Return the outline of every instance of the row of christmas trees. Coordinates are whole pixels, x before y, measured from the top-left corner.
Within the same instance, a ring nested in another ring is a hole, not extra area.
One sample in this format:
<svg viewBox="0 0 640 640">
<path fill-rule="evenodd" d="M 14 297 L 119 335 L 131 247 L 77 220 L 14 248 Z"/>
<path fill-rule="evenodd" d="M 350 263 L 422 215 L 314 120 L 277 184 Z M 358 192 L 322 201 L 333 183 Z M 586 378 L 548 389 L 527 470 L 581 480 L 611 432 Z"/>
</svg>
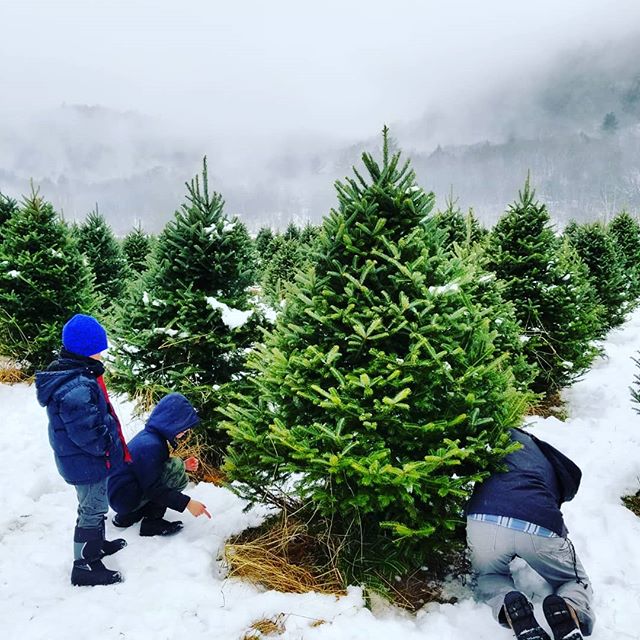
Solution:
<svg viewBox="0 0 640 640">
<path fill-rule="evenodd" d="M 381 162 L 364 153 L 364 171 L 336 184 L 339 204 L 325 219 L 320 230 L 306 229 L 304 240 L 287 233 L 275 239 L 264 229 L 253 243 L 241 221 L 226 217 L 221 195 L 209 191 L 206 169 L 189 184 L 186 201 L 153 244 L 153 255 L 122 296 L 94 295 L 92 287 L 103 273 L 104 248 L 90 255 L 107 232 L 97 233 L 85 246 L 86 265 L 69 230 L 37 193 L 13 208 L 0 227 L 0 354 L 18 359 L 26 366 L 39 366 L 58 342 L 60 323 L 77 310 L 98 314 L 108 324 L 112 343 L 112 387 L 152 400 L 168 390 L 184 392 L 199 408 L 212 451 L 244 496 L 299 510 L 335 553 L 349 576 L 367 580 L 423 565 L 460 538 L 462 507 L 474 484 L 496 468 L 511 446 L 507 429 L 519 425 L 531 401 L 553 393 L 584 373 L 599 351 L 595 341 L 620 322 L 640 296 L 640 225 L 624 212 L 608 224 L 571 224 L 562 237 L 554 234 L 545 205 L 537 203 L 529 182 L 490 233 L 450 202 L 446 210 L 433 214 L 434 195 L 421 189 L 409 164 L 389 153 L 385 129 Z M 276 315 L 255 286 L 260 271 L 266 284 L 268 246 L 282 257 L 275 283 L 297 268 L 295 283 L 268 292 L 271 303 L 285 298 Z"/>
</svg>

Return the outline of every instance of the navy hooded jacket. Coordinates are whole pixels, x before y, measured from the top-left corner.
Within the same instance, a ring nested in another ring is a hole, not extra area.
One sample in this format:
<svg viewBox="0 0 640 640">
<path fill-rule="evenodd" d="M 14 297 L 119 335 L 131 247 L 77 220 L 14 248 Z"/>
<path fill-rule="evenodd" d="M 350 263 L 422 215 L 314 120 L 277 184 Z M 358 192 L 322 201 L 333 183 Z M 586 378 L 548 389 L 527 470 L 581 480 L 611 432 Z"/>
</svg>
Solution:
<svg viewBox="0 0 640 640">
<path fill-rule="evenodd" d="M 144 429 L 134 436 L 127 444 L 132 459 L 132 463 L 122 467 L 109 477 L 108 486 L 108 496 L 110 505 L 117 513 L 124 514 L 129 513 L 139 508 L 141 501 L 148 500 L 181 512 L 186 508 L 190 498 L 178 491 L 167 487 L 160 482 L 164 467 L 170 456 L 169 443 L 174 445 L 177 434 L 193 427 L 200 421 L 195 410 L 186 398 L 177 392 L 164 397 L 156 406 L 148 419 Z"/>
<path fill-rule="evenodd" d="M 103 480 L 123 462 L 123 448 L 120 440 L 117 420 L 111 413 L 106 399 L 96 379 L 105 372 L 101 361 L 63 351 L 59 359 L 51 364 L 46 371 L 37 372 L 35 381 L 38 403 L 46 408 L 49 420 L 48 433 L 58 471 L 66 482 L 73 485 L 97 483 Z"/>
<path fill-rule="evenodd" d="M 506 456 L 504 461 L 508 468 L 506 472 L 493 474 L 485 481 L 477 484 L 466 509 L 466 513 L 488 514 L 511 517 L 527 521 L 549 529 L 562 537 L 567 531 L 560 508 L 562 503 L 572 499 L 577 491 L 581 477 L 581 471 L 572 461 L 548 444 L 520 430 L 515 429 L 510 431 L 512 439 L 522 444 L 522 448 Z"/>
</svg>

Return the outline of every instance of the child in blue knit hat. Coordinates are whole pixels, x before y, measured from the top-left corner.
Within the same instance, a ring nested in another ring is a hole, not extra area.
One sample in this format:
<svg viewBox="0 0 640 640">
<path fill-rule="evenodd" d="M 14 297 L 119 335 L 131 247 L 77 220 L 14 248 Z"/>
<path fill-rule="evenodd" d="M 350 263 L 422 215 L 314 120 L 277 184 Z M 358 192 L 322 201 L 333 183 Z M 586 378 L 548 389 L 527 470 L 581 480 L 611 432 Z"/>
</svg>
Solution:
<svg viewBox="0 0 640 640">
<path fill-rule="evenodd" d="M 62 349 L 59 356 L 47 369 L 36 374 L 37 399 L 47 410 L 49 421 L 49 439 L 59 473 L 67 483 L 74 485 L 78 499 L 77 519 L 74 534 L 74 559 L 71 577 L 72 584 L 89 586 L 112 584 L 122 581 L 121 573 L 105 568 L 102 558 L 123 548 L 127 543 L 122 539 L 110 541 L 105 539 L 105 520 L 108 509 L 107 492 L 107 479 L 110 473 L 131 459 L 125 443 L 119 421 L 110 402 L 103 379 L 104 367 L 101 361 L 101 353 L 108 347 L 106 331 L 93 316 L 76 314 L 64 326 L 62 332 Z"/>
</svg>

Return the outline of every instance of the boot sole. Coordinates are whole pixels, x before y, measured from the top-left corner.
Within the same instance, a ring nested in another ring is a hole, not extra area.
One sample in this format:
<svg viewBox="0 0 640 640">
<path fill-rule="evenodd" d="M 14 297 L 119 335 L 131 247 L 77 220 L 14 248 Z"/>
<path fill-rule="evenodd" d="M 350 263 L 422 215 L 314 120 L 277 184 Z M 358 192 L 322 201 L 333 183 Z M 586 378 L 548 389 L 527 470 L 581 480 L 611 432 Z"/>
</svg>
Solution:
<svg viewBox="0 0 640 640">
<path fill-rule="evenodd" d="M 583 640 L 583 636 L 565 601 L 562 597 L 555 595 L 550 595 L 545 598 L 543 602 L 543 611 L 546 619 L 554 635 L 554 640 Z"/>
</svg>

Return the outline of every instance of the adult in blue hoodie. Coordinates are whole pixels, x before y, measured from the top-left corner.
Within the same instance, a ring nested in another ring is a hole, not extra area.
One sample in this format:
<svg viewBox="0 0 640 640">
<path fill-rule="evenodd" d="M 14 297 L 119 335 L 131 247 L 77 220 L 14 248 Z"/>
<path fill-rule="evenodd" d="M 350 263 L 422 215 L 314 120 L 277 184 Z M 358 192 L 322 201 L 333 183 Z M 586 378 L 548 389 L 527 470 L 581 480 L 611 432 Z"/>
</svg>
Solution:
<svg viewBox="0 0 640 640">
<path fill-rule="evenodd" d="M 62 332 L 63 348 L 58 359 L 51 363 L 45 371 L 36 372 L 37 401 L 48 410 L 48 434 L 58 471 L 65 481 L 75 487 L 78 499 L 78 508 L 74 538 L 74 559 L 71 580 L 74 585 L 102 585 L 120 582 L 122 578 L 119 572 L 107 569 L 102 562 L 103 557 L 114 553 L 126 545 L 123 539 L 105 541 L 105 520 L 108 509 L 106 483 L 108 475 L 128 460 L 128 454 L 118 419 L 111 405 L 103 379 L 104 368 L 99 356 L 107 347 L 106 331 L 94 317 L 77 314 L 64 325 Z"/>
<path fill-rule="evenodd" d="M 508 565 L 516 557 L 520 557 L 549 583 L 554 592 L 543 600 L 543 611 L 556 640 L 579 640 L 592 632 L 595 616 L 591 606 L 592 590 L 590 582 L 570 540 L 560 508 L 562 504 L 575 496 L 581 480 L 581 471 L 573 462 L 552 446 L 523 431 L 515 429 L 510 432 L 512 438 L 521 448 L 505 457 L 506 471 L 494 474 L 475 487 L 473 495 L 467 506 L 467 537 L 473 567 L 477 575 L 477 589 L 479 596 L 491 606 L 495 618 L 504 625 L 511 627 L 520 640 L 549 640 L 549 636 L 536 621 L 531 603 L 524 594 L 516 590 Z"/>
<path fill-rule="evenodd" d="M 109 477 L 108 484 L 109 503 L 116 513 L 113 522 L 118 527 L 128 527 L 141 520 L 140 536 L 170 535 L 182 529 L 182 521 L 166 521 L 163 517 L 167 508 L 182 512 L 186 509 L 196 517 L 204 514 L 211 517 L 205 505 L 182 493 L 188 482 L 184 463 L 179 458 L 170 456 L 170 446 L 176 446 L 176 440 L 199 423 L 199 418 L 195 410 L 186 398 L 178 393 L 171 393 L 160 400 L 147 420 L 145 428 L 127 443 L 132 460 L 131 464 L 122 467 Z"/>
</svg>

